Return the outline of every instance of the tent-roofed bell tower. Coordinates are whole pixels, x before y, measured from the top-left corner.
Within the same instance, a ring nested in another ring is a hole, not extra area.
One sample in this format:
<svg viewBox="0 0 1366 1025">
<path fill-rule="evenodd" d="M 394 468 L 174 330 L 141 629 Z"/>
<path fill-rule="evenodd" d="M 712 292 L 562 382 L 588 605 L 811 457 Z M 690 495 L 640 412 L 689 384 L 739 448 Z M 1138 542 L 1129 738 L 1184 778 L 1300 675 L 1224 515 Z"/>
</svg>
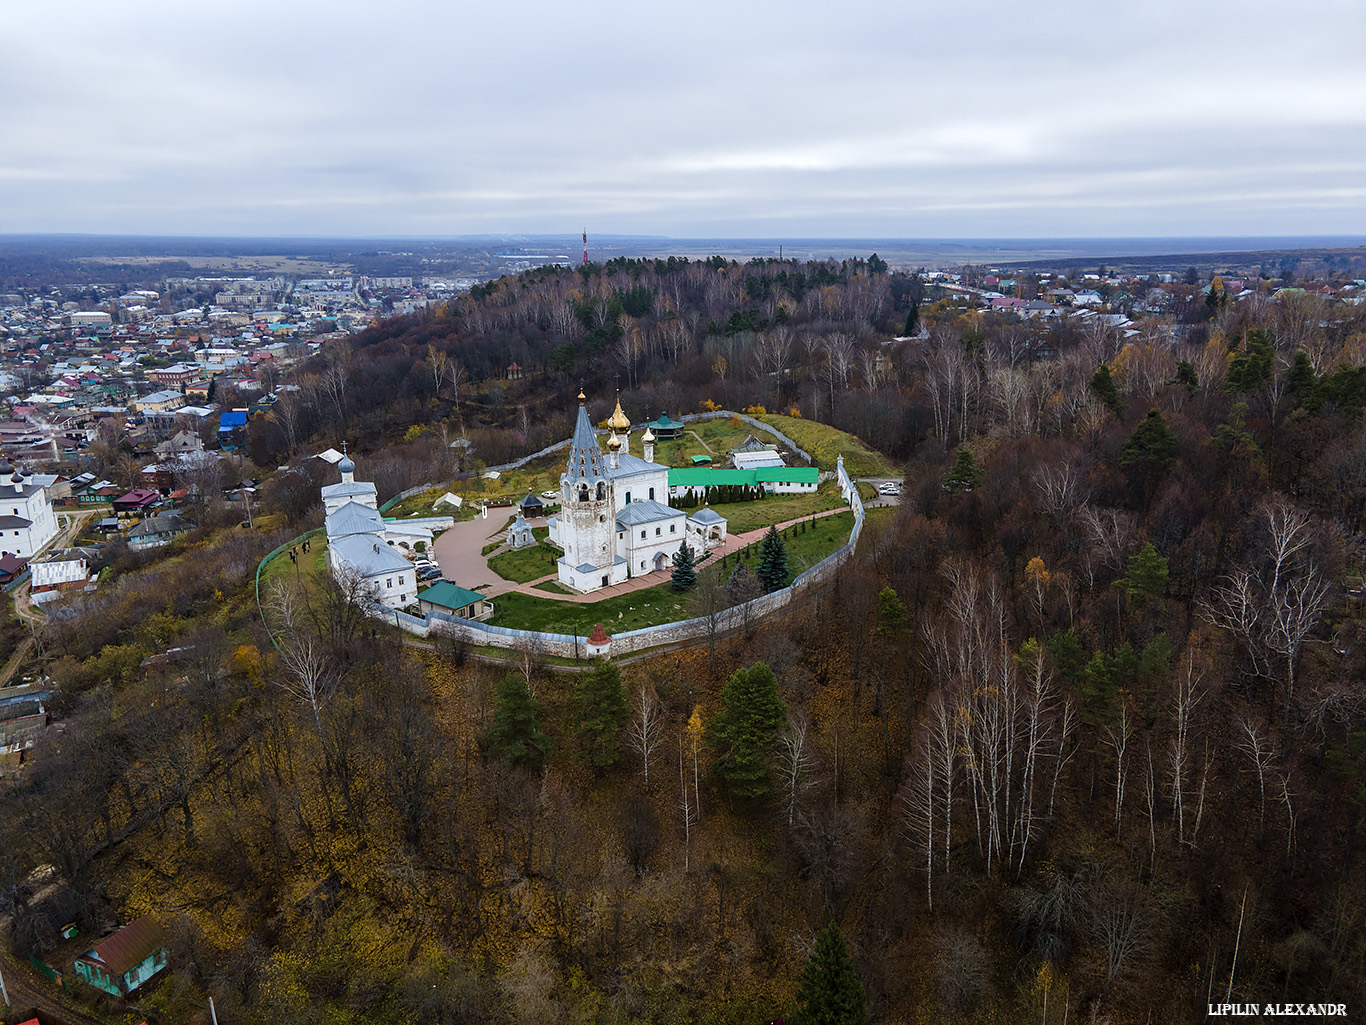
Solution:
<svg viewBox="0 0 1366 1025">
<path fill-rule="evenodd" d="M 560 582 L 578 591 L 589 591 L 626 579 L 626 562 L 616 557 L 615 535 L 616 519 L 611 475 L 587 413 L 584 393 L 579 393 L 580 404 L 565 471 L 561 478 L 561 504 L 559 536 L 566 554 L 556 563 Z"/>
</svg>

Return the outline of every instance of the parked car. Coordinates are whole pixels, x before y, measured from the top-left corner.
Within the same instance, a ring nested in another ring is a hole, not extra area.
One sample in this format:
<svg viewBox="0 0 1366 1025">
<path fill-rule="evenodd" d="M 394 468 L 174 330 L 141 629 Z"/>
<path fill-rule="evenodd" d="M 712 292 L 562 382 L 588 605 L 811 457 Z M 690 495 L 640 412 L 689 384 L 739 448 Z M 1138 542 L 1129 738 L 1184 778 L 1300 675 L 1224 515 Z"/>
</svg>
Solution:
<svg viewBox="0 0 1366 1025">
<path fill-rule="evenodd" d="M 548 490 L 542 492 L 540 498 L 553 500 L 559 498 L 559 491 Z"/>
<path fill-rule="evenodd" d="M 422 582 L 426 582 L 441 577 L 442 573 L 438 566 L 429 566 L 424 568 L 419 568 L 417 574 L 417 579 Z"/>
<path fill-rule="evenodd" d="M 886 482 L 879 486 L 878 490 L 880 494 L 890 496 L 896 496 L 900 495 L 902 489 L 900 484 L 893 482 Z"/>
</svg>

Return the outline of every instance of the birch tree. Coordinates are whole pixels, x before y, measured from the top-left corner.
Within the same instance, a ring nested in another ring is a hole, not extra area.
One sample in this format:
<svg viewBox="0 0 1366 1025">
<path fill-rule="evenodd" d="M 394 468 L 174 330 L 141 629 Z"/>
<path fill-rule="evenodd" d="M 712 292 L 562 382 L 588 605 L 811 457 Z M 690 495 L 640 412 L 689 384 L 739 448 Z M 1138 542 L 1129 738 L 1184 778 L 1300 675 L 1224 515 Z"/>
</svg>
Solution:
<svg viewBox="0 0 1366 1025">
<path fill-rule="evenodd" d="M 800 711 L 789 715 L 787 724 L 779 735 L 777 749 L 777 769 L 787 808 L 787 823 L 789 828 L 794 825 L 798 801 L 801 794 L 815 785 L 816 781 L 813 777 L 815 764 L 809 739 L 809 722 Z"/>
<path fill-rule="evenodd" d="M 1178 842 L 1185 842 L 1185 786 L 1191 757 L 1190 736 L 1194 712 L 1204 695 L 1199 686 L 1201 676 L 1195 672 L 1193 656 L 1188 654 L 1185 671 L 1178 684 L 1172 707 L 1174 729 L 1169 749 L 1169 781 L 1172 803 L 1173 816 L 1176 822 Z"/>
<path fill-rule="evenodd" d="M 274 584 L 267 606 L 278 632 L 280 662 L 285 671 L 277 682 L 285 690 L 308 705 L 320 740 L 322 739 L 321 708 L 331 694 L 335 684 L 327 648 L 318 635 L 305 625 L 296 593 L 282 582 Z"/>
<path fill-rule="evenodd" d="M 1259 787 L 1259 830 L 1264 826 L 1267 781 L 1276 753 L 1273 741 L 1264 723 L 1249 715 L 1245 715 L 1237 721 L 1235 748 L 1246 756 L 1251 766 Z"/>
<path fill-rule="evenodd" d="M 1127 704 L 1121 705 L 1119 723 L 1114 726 L 1107 726 L 1105 730 L 1105 741 L 1115 753 L 1115 791 L 1114 822 L 1117 838 L 1121 835 L 1122 813 L 1127 777 L 1127 751 L 1133 728 Z"/>
<path fill-rule="evenodd" d="M 661 741 L 663 712 L 659 701 L 652 688 L 647 684 L 642 684 L 637 691 L 626 722 L 627 744 L 641 756 L 644 788 L 648 793 L 650 761 Z"/>
</svg>

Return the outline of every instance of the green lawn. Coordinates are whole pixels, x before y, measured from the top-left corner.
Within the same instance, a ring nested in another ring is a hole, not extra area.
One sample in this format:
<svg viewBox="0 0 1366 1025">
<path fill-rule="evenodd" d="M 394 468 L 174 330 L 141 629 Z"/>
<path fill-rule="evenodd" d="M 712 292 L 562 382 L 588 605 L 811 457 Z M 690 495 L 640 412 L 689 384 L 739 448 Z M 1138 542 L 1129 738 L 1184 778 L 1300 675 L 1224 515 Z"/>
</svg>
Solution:
<svg viewBox="0 0 1366 1025">
<path fill-rule="evenodd" d="M 723 467 L 729 465 L 728 453 L 741 443 L 749 433 L 748 426 L 743 424 L 739 430 L 733 427 L 728 418 L 716 418 L 689 423 L 679 439 L 657 442 L 654 454 L 656 462 L 670 466 L 685 467 L 693 466 L 692 457 L 699 455 L 710 455 L 713 461 L 712 466 Z M 761 432 L 761 441 L 776 440 Z M 641 446 L 637 446 L 637 455 Z"/>
<path fill-rule="evenodd" d="M 718 504 L 712 507 L 718 514 L 726 518 L 729 533 L 741 533 L 789 520 L 840 507 L 843 503 L 837 482 L 827 480 L 814 494 L 774 495 L 755 501 Z"/>
<path fill-rule="evenodd" d="M 595 622 L 601 622 L 609 634 L 689 618 L 689 596 L 675 593 L 668 583 L 593 603 L 580 604 L 510 592 L 495 598 L 496 614 L 491 623 L 499 626 L 570 635 L 577 631 L 580 637 L 591 631 Z"/>
<path fill-rule="evenodd" d="M 794 576 L 817 563 L 847 543 L 853 524 L 853 512 L 845 512 L 786 528 L 781 533 L 787 548 L 789 567 Z M 739 553 L 752 570 L 756 567 L 760 543 L 756 541 Z M 727 576 L 735 570 L 736 558 L 732 555 L 726 559 L 723 569 Z"/>
<path fill-rule="evenodd" d="M 585 635 L 599 621 L 609 634 L 690 618 L 695 614 L 688 594 L 680 595 L 667 583 L 592 603 L 577 604 L 510 591 L 494 599 L 497 612 L 491 623 L 499 626 L 556 633 Z M 831 554 L 846 543 L 853 524 L 853 513 L 842 513 L 807 524 L 804 532 L 798 524 L 795 535 L 790 528 L 783 532 L 793 576 Z M 705 568 L 699 567 L 699 574 L 714 572 L 728 578 L 737 563 L 732 556 L 723 564 L 708 560 Z M 752 568 L 758 552 L 757 545 L 751 546 L 747 560 Z M 540 585 L 544 590 L 559 590 L 558 585 Z"/>
<path fill-rule="evenodd" d="M 489 559 L 488 564 L 490 569 L 505 579 L 519 583 L 525 583 L 556 572 L 556 561 L 559 555 L 549 547 L 538 545 L 523 549 L 506 551 Z"/>
<path fill-rule="evenodd" d="M 817 465 L 826 470 L 835 469 L 838 454 L 844 456 L 846 471 L 853 477 L 899 476 L 900 472 L 882 455 L 854 436 L 819 422 L 765 413 L 756 418 L 785 434 L 811 455 Z"/>
<path fill-rule="evenodd" d="M 260 588 L 261 598 L 264 604 L 271 587 L 275 582 L 289 580 L 305 583 L 317 573 L 327 572 L 327 547 L 325 535 L 320 533 L 309 539 L 310 549 L 308 553 L 300 553 L 297 566 L 290 560 L 288 551 L 281 553 L 260 571 Z"/>
</svg>

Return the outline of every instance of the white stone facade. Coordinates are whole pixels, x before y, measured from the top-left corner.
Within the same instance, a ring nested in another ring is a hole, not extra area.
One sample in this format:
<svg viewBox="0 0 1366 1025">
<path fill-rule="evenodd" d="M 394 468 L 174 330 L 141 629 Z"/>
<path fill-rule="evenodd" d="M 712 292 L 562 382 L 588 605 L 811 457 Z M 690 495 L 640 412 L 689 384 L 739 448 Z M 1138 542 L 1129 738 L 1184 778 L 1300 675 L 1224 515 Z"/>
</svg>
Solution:
<svg viewBox="0 0 1366 1025">
<path fill-rule="evenodd" d="M 565 551 L 557 565 L 559 581 L 575 591 L 588 592 L 623 582 L 630 577 L 670 568 L 673 555 L 687 536 L 686 512 L 668 507 L 668 467 L 630 454 L 629 424 L 619 404 L 609 422 L 612 433 L 604 456 L 584 406 L 580 407 L 565 473 L 561 477 L 561 512 L 549 520 L 550 539 Z"/>
<path fill-rule="evenodd" d="M 44 482 L 53 478 L 26 477 L 20 469 L 0 465 L 0 552 L 12 553 L 21 558 L 28 559 L 43 549 L 60 531 Z"/>
</svg>

